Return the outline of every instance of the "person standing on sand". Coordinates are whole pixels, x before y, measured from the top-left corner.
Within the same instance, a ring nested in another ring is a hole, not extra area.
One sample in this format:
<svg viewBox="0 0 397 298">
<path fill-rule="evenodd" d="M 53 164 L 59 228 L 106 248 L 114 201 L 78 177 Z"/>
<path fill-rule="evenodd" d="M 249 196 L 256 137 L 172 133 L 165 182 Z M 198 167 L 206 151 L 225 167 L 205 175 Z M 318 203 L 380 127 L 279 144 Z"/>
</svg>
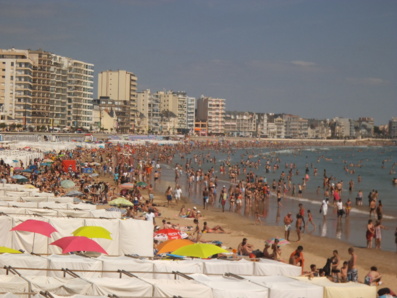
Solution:
<svg viewBox="0 0 397 298">
<path fill-rule="evenodd" d="M 191 239 L 197 243 L 198 243 L 201 238 L 202 233 L 199 225 L 199 221 L 198 219 L 194 219 L 194 224 L 196 225 L 192 234 L 192 238 L 194 239 Z M 194 237 L 195 235 L 195 239 Z"/>
<path fill-rule="evenodd" d="M 204 211 L 206 208 L 208 211 L 209 199 L 209 191 L 207 187 L 205 187 L 202 194 L 203 196 L 203 207 Z"/>
<path fill-rule="evenodd" d="M 285 239 L 289 241 L 290 232 L 291 228 L 291 223 L 292 225 L 293 220 L 291 212 L 289 212 L 284 218 L 284 223 L 285 235 Z"/>
<path fill-rule="evenodd" d="M 175 199 L 176 204 L 178 204 L 178 202 L 179 202 L 181 198 L 182 190 L 180 186 L 181 185 L 177 185 L 174 193 Z"/>
<path fill-rule="evenodd" d="M 310 210 L 308 210 L 307 213 L 308 218 L 308 222 L 312 224 L 315 231 L 316 227 L 314 223 L 312 214 Z"/>
<path fill-rule="evenodd" d="M 348 260 L 348 265 L 347 280 L 350 281 L 354 282 L 358 282 L 358 278 L 357 261 L 357 256 L 354 252 L 354 248 L 352 247 L 351 246 L 348 250 L 348 252 L 351 257 L 349 261 Z"/>
<path fill-rule="evenodd" d="M 221 191 L 219 201 L 222 207 L 222 211 L 223 213 L 225 209 L 225 205 L 227 200 L 227 191 L 225 186 L 223 186 Z"/>
<path fill-rule="evenodd" d="M 376 205 L 376 201 L 373 199 L 372 199 L 369 204 L 369 209 L 370 207 L 369 214 L 370 219 L 371 218 L 373 213 L 375 216 Z"/>
<path fill-rule="evenodd" d="M 383 216 L 383 207 L 382 202 L 383 201 L 379 200 L 378 205 L 376 208 L 377 219 L 380 221 L 382 220 Z"/>
<path fill-rule="evenodd" d="M 367 244 L 367 248 L 372 248 L 372 240 L 374 236 L 375 232 L 374 225 L 373 226 L 373 222 L 371 219 L 369 220 L 368 221 L 366 235 Z"/>
<path fill-rule="evenodd" d="M 169 186 L 166 191 L 165 193 L 167 202 L 167 207 L 169 207 L 171 202 L 172 202 L 172 190 L 171 186 Z"/>
<path fill-rule="evenodd" d="M 296 225 L 296 231 L 298 238 L 297 242 L 298 241 L 300 241 L 301 237 L 301 232 L 303 220 L 302 222 L 302 216 L 299 214 L 297 214 L 296 217 L 297 218 Z"/>
<path fill-rule="evenodd" d="M 375 233 L 375 247 L 376 249 L 380 249 L 381 247 L 381 242 L 382 238 L 381 234 L 381 230 L 386 228 L 381 224 L 381 222 L 380 221 L 376 221 L 374 229 Z"/>
<path fill-rule="evenodd" d="M 320 213 L 323 213 L 323 217 L 325 220 L 328 210 L 328 204 L 329 200 L 330 199 L 326 198 L 322 201 L 322 204 L 320 208 Z"/>
</svg>

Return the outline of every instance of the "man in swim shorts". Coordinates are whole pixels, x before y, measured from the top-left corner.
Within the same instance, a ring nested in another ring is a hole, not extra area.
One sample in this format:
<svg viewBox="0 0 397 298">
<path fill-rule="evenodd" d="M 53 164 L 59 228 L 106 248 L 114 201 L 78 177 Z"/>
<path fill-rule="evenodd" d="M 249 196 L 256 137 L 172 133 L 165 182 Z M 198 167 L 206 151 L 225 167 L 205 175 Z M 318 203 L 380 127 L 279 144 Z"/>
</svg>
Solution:
<svg viewBox="0 0 397 298">
<path fill-rule="evenodd" d="M 291 223 L 293 222 L 292 214 L 290 211 L 284 218 L 285 235 L 285 239 L 288 240 L 289 240 L 290 231 L 291 227 Z"/>
</svg>

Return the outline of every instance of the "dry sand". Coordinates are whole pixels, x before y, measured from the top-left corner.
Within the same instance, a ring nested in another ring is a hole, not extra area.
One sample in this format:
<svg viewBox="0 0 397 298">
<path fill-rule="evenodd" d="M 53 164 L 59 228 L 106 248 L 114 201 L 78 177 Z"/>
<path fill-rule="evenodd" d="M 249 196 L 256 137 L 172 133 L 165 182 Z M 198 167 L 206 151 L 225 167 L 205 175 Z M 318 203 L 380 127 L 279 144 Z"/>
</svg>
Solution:
<svg viewBox="0 0 397 298">
<path fill-rule="evenodd" d="M 222 242 L 224 247 L 230 249 L 237 248 L 243 237 L 248 238 L 248 243 L 254 244 L 254 249 L 258 249 L 263 250 L 264 244 L 264 240 L 274 237 L 280 237 L 284 238 L 284 230 L 282 226 L 274 226 L 259 224 L 255 224 L 254 220 L 230 212 L 226 212 L 210 207 L 210 210 L 201 210 L 201 206 L 197 206 L 203 215 L 203 217 L 200 221 L 200 227 L 202 227 L 204 221 L 207 221 L 210 228 L 216 225 L 220 225 L 229 233 L 204 233 L 200 241 L 212 241 L 217 240 Z M 296 232 L 292 229 L 290 239 L 292 240 L 290 244 L 282 246 L 282 259 L 287 262 L 291 253 L 301 244 L 304 248 L 305 266 L 304 270 L 309 272 L 311 264 L 316 264 L 318 268 L 322 268 L 325 264 L 327 258 L 332 256 L 332 251 L 337 248 L 342 262 L 349 260 L 348 248 L 352 245 L 339 240 L 303 234 L 300 242 L 294 242 L 296 238 Z M 379 271 L 382 275 L 383 284 L 379 287 L 388 287 L 395 291 L 397 290 L 397 254 L 393 252 L 388 252 L 379 250 L 355 247 L 355 251 L 358 257 L 358 263 L 359 281 L 363 282 L 365 276 L 368 272 L 371 266 L 377 266 Z M 179 211 L 184 203 L 187 209 L 194 206 L 188 203 L 186 196 L 178 205 L 173 205 L 169 207 L 165 207 L 166 203 L 165 196 L 161 193 L 157 193 L 154 202 L 164 207 L 159 207 L 162 215 L 156 219 L 156 224 L 161 227 L 161 223 L 162 219 L 166 219 L 172 223 L 182 226 L 193 226 L 193 219 L 182 218 L 178 216 Z"/>
</svg>

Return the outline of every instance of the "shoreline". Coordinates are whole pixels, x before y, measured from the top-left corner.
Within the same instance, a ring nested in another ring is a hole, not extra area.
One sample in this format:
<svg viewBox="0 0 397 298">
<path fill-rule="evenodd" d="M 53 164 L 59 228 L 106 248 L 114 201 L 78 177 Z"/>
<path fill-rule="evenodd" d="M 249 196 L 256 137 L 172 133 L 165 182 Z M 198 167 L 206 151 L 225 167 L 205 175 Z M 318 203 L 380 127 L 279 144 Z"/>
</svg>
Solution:
<svg viewBox="0 0 397 298">
<path fill-rule="evenodd" d="M 357 247 L 362 247 L 366 245 L 365 232 L 368 219 L 368 207 L 365 205 L 359 207 L 353 206 L 354 211 L 347 217 L 343 217 L 342 222 L 337 222 L 336 207 L 331 203 L 328 209 L 327 219 L 324 221 L 322 215 L 318 213 L 322 199 L 311 197 L 302 197 L 287 195 L 282 200 L 283 207 L 279 208 L 276 203 L 276 194 L 271 190 L 271 195 L 264 206 L 261 206 L 260 218 L 264 224 L 269 225 L 282 226 L 283 218 L 288 211 L 292 212 L 294 217 L 294 211 L 297 210 L 299 202 L 303 204 L 306 210 L 311 210 L 316 227 L 316 229 L 310 233 L 314 236 L 318 236 L 324 238 L 341 240 Z M 383 250 L 394 252 L 396 248 L 394 243 L 395 217 L 386 213 L 381 223 L 388 229 L 382 231 L 382 242 Z M 183 191 L 184 196 L 190 196 L 190 203 L 202 209 L 202 201 L 201 194 L 202 188 L 195 183 L 191 192 L 187 192 L 185 173 L 181 175 L 179 183 Z M 169 164 L 162 164 L 162 181 L 175 189 L 174 174 L 173 167 Z M 251 207 L 246 210 L 244 203 L 241 211 L 240 218 L 247 218 L 254 221 L 255 215 Z M 222 179 L 225 175 L 218 180 L 217 193 L 219 195 L 222 185 L 226 185 L 227 189 L 232 182 Z M 210 205 L 210 209 L 221 209 L 217 201 L 217 196 L 214 206 Z M 235 212 L 226 211 L 225 214 L 231 214 Z M 228 210 L 228 202 L 225 209 Z"/>
<path fill-rule="evenodd" d="M 181 201 L 176 205 L 174 199 L 171 207 L 166 207 L 167 203 L 161 185 L 165 185 L 166 181 L 161 181 L 155 190 L 155 198 L 154 202 L 160 205 L 161 216 L 156 219 L 156 225 L 161 226 L 161 220 L 165 219 L 170 222 L 182 226 L 186 226 L 193 225 L 193 220 L 179 217 L 178 215 L 180 208 L 184 205 L 188 208 L 196 206 L 201 210 L 203 217 L 200 221 L 200 228 L 206 220 L 210 227 L 217 225 L 221 226 L 229 233 L 204 233 L 201 238 L 201 241 L 221 241 L 223 246 L 230 250 L 237 247 L 243 237 L 248 238 L 248 242 L 254 245 L 254 249 L 258 249 L 263 250 L 264 244 L 264 240 L 274 237 L 284 238 L 284 230 L 282 226 L 278 226 L 266 224 L 258 225 L 251 219 L 235 213 L 227 212 L 223 213 L 218 209 L 211 208 L 208 210 L 202 210 L 201 205 L 193 204 L 186 195 L 182 195 Z M 291 244 L 282 246 L 282 259 L 288 262 L 288 257 L 297 246 L 301 244 L 304 248 L 305 264 L 304 271 L 309 271 L 311 264 L 316 264 L 317 268 L 321 268 L 325 265 L 327 258 L 332 256 L 332 250 L 337 249 L 341 258 L 341 262 L 350 258 L 346 250 L 353 245 L 342 240 L 323 237 L 306 234 L 302 234 L 302 239 L 298 242 L 293 241 L 296 237 L 294 230 L 291 230 Z M 383 284 L 377 288 L 388 287 L 395 291 L 395 281 L 397 277 L 397 273 L 395 269 L 397 266 L 397 254 L 394 252 L 370 249 L 354 246 L 358 259 L 359 282 L 363 282 L 364 276 L 368 273 L 371 266 L 377 266 L 379 271 L 382 275 Z"/>
</svg>

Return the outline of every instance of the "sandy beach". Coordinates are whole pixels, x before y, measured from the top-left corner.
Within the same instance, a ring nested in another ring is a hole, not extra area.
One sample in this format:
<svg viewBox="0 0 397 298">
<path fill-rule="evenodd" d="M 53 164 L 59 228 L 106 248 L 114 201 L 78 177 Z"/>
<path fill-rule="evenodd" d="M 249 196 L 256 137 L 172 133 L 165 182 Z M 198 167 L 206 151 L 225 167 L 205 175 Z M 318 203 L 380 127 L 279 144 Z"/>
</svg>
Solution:
<svg viewBox="0 0 397 298">
<path fill-rule="evenodd" d="M 211 228 L 212 226 L 219 225 L 225 229 L 227 233 L 204 233 L 201 239 L 202 242 L 221 241 L 223 246 L 229 250 L 236 249 L 243 237 L 248 238 L 248 243 L 254 244 L 254 249 L 258 249 L 263 250 L 265 240 L 274 237 L 284 237 L 284 232 L 283 227 L 257 224 L 252 220 L 234 213 L 227 212 L 223 213 L 220 209 L 201 210 L 201 206 L 197 206 L 203 215 L 203 217 L 200 221 L 200 228 L 205 220 Z M 292 241 L 296 238 L 296 234 L 292 229 L 291 234 L 291 243 L 287 245 L 282 246 L 282 259 L 287 262 L 290 254 L 295 250 L 298 245 L 302 245 L 304 249 L 305 265 L 304 270 L 309 272 L 311 264 L 316 264 L 318 268 L 322 268 L 325 264 L 327 258 L 331 257 L 334 249 L 338 250 L 342 262 L 349 259 L 348 249 L 352 245 L 339 240 L 313 236 L 307 234 L 303 234 L 301 241 L 297 242 Z M 379 288 L 388 287 L 395 290 L 395 283 L 397 276 L 397 253 L 364 248 L 355 247 L 355 251 L 358 257 L 358 262 L 359 282 L 363 282 L 364 276 L 368 273 L 370 266 L 377 266 L 379 271 L 382 275 L 383 284 Z M 189 219 L 178 217 L 179 210 L 183 204 L 188 208 L 193 208 L 193 206 L 185 196 L 178 205 L 174 204 L 167 208 L 164 194 L 157 191 L 154 202 L 160 205 L 161 216 L 156 219 L 156 224 L 161 227 L 161 220 L 165 219 L 173 224 L 178 224 L 181 226 L 193 226 L 193 219 Z"/>
</svg>

